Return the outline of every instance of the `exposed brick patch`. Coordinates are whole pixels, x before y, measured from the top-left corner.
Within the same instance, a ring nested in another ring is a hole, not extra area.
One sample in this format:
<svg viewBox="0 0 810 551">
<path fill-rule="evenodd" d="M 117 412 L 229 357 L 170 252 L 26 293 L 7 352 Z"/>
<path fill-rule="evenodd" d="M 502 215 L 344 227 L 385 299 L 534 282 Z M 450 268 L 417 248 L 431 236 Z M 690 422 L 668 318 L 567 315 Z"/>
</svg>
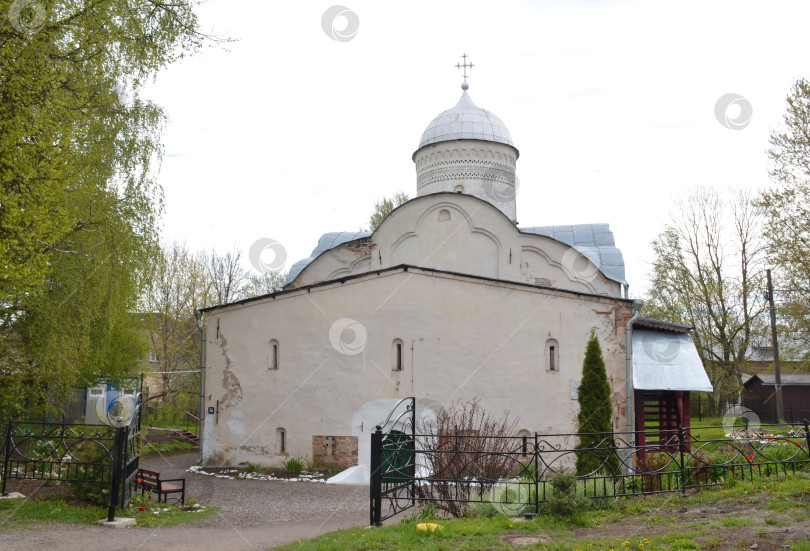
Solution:
<svg viewBox="0 0 810 551">
<path fill-rule="evenodd" d="M 362 255 L 367 255 L 371 253 L 377 246 L 370 238 L 363 238 L 346 244 L 346 248 L 354 253 L 358 253 Z"/>
<path fill-rule="evenodd" d="M 617 324 L 622 327 L 625 327 L 628 320 L 632 317 L 633 313 L 631 307 L 624 307 L 620 306 L 616 308 L 616 312 Z"/>
<path fill-rule="evenodd" d="M 313 454 L 313 461 L 328 466 L 336 466 L 344 469 L 358 465 L 358 437 L 354 436 L 312 436 Z"/>
</svg>

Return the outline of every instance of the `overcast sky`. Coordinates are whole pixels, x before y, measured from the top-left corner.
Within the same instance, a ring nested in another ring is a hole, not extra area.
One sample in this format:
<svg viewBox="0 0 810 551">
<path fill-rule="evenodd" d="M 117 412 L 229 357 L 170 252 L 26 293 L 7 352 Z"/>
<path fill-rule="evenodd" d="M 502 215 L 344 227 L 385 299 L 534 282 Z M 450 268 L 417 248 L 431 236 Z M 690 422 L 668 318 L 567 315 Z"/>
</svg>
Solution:
<svg viewBox="0 0 810 551">
<path fill-rule="evenodd" d="M 398 190 L 416 195 L 415 169 L 411 157 L 428 122 L 460 99 L 462 78 L 455 66 L 465 51 L 475 67 L 469 71 L 470 96 L 478 106 L 493 112 L 506 124 L 519 151 L 517 211 L 520 226 L 608 222 L 624 255 L 633 297 L 646 289 L 651 255 L 649 244 L 669 217 L 674 196 L 700 184 L 724 191 L 731 185 L 759 189 L 769 185 L 766 153 L 770 129 L 781 122 L 793 80 L 809 75 L 807 41 L 810 1 L 656 1 L 392 2 L 344 0 L 349 13 L 334 20 L 338 41 L 326 33 L 321 23 L 332 2 L 282 2 L 250 0 L 211 0 L 200 9 L 201 27 L 239 40 L 225 48 L 208 48 L 162 72 L 145 93 L 167 110 L 166 156 L 159 179 L 165 191 L 164 239 L 185 241 L 191 249 L 248 249 L 259 238 L 272 238 L 287 249 L 287 266 L 310 254 L 321 234 L 331 231 L 354 231 L 366 224 L 375 201 Z M 724 126 L 714 115 L 718 100 L 729 93 L 739 97 L 725 112 L 731 122 Z"/>
</svg>

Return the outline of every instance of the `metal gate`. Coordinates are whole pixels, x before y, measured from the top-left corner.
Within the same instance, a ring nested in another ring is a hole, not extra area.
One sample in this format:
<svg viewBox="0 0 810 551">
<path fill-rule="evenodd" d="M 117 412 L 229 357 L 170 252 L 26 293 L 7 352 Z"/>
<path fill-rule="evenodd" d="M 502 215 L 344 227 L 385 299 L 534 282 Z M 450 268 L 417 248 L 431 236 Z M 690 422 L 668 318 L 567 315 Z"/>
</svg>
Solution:
<svg viewBox="0 0 810 551">
<path fill-rule="evenodd" d="M 5 495 L 8 479 L 23 479 L 48 480 L 106 485 L 110 488 L 108 519 L 113 521 L 116 507 L 126 508 L 136 491 L 141 435 L 141 394 L 127 397 L 125 417 L 111 418 L 108 425 L 57 424 L 9 421 L 2 435 L 2 479 L 0 490 Z"/>
<path fill-rule="evenodd" d="M 370 522 L 372 526 L 379 526 L 383 521 L 416 505 L 415 482 L 415 454 L 416 402 L 414 396 L 401 400 L 395 405 L 384 422 L 377 426 L 371 438 L 371 462 L 370 493 L 371 503 Z"/>
<path fill-rule="evenodd" d="M 135 399 L 135 411 L 127 425 L 116 427 L 113 460 L 113 473 L 112 490 L 108 514 L 108 521 L 113 522 L 115 515 L 115 507 L 120 504 L 121 509 L 126 508 L 137 490 L 137 474 L 139 465 L 141 438 L 142 395 L 138 393 Z"/>
</svg>

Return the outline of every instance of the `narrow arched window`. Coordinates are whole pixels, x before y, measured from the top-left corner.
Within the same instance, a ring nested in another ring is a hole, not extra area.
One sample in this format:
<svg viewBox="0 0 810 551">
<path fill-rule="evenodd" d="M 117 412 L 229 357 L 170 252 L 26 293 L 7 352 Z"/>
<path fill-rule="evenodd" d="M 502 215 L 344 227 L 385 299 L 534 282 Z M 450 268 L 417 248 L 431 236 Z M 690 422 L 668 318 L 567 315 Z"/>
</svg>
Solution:
<svg viewBox="0 0 810 551">
<path fill-rule="evenodd" d="M 268 367 L 268 369 L 273 370 L 279 369 L 279 344 L 277 340 L 273 339 L 269 343 L 270 345 Z"/>
<path fill-rule="evenodd" d="M 545 369 L 550 372 L 556 372 L 560 370 L 559 357 L 559 342 L 555 339 L 549 339 L 546 341 L 545 352 Z"/>
<path fill-rule="evenodd" d="M 394 339 L 392 346 L 392 370 L 397 371 L 401 371 L 404 366 L 404 347 L 402 339 Z"/>
<path fill-rule="evenodd" d="M 518 432 L 517 436 L 520 438 L 520 454 L 524 456 L 528 455 L 533 452 L 534 446 L 534 441 L 530 432 L 525 429 L 523 429 Z"/>
<path fill-rule="evenodd" d="M 286 439 L 286 432 L 284 428 L 279 427 L 276 431 L 276 455 L 286 455 L 287 444 Z"/>
</svg>

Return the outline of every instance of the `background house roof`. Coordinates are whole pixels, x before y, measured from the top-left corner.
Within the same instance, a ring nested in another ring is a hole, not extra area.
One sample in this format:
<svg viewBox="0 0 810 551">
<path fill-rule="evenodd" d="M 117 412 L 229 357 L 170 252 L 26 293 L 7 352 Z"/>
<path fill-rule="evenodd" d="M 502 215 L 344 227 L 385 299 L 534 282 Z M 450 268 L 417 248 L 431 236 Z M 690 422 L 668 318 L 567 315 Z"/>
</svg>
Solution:
<svg viewBox="0 0 810 551">
<path fill-rule="evenodd" d="M 782 386 L 810 386 L 810 373 L 781 373 L 781 382 Z M 744 383 L 746 386 L 756 379 L 759 379 L 763 385 L 770 386 L 775 386 L 775 373 L 760 373 L 752 376 Z"/>
</svg>

